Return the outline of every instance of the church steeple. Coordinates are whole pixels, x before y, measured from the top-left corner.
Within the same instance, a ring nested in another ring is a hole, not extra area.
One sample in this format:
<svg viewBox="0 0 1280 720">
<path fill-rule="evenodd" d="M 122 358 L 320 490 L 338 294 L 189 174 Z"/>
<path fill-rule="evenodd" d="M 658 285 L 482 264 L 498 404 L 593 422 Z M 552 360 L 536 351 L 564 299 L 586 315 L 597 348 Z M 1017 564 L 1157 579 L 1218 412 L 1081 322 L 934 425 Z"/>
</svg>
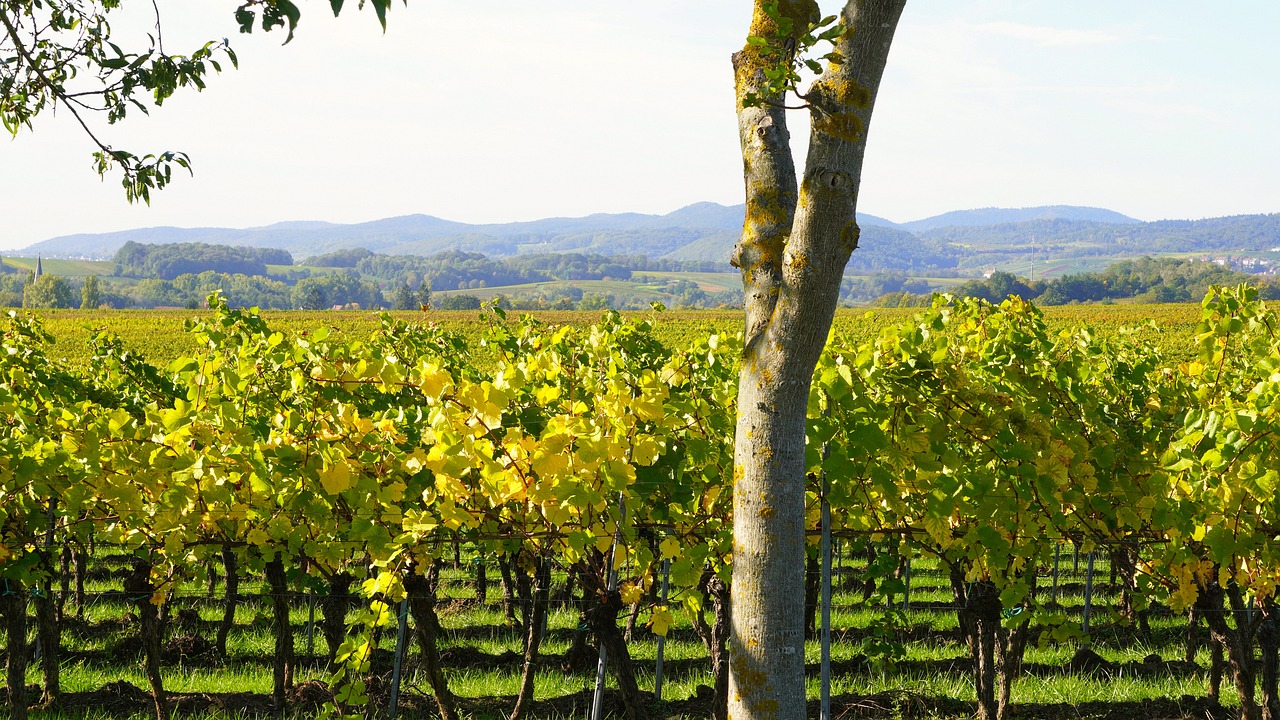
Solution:
<svg viewBox="0 0 1280 720">
<path fill-rule="evenodd" d="M 35 277 L 38 278 L 42 275 L 42 260 L 40 256 L 37 257 L 37 262 L 35 270 Z"/>
</svg>

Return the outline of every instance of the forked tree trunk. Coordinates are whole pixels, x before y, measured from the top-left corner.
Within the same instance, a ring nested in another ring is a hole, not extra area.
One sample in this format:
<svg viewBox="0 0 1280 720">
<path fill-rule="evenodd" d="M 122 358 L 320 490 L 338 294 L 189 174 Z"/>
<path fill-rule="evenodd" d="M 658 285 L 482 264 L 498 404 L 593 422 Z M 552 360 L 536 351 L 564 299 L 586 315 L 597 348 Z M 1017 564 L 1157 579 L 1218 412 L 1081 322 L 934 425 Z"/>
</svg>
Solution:
<svg viewBox="0 0 1280 720">
<path fill-rule="evenodd" d="M 6 640 L 7 658 L 6 668 L 8 697 L 10 716 L 13 720 L 26 720 L 28 700 L 26 694 L 25 680 L 27 664 L 26 638 L 27 634 L 27 598 L 25 589 L 18 581 L 10 580 L 3 584 L 4 589 L 0 599 L 6 623 L 7 636 Z"/>
<path fill-rule="evenodd" d="M 422 654 L 422 665 L 434 693 L 441 720 L 457 720 L 456 701 L 448 686 L 441 661 L 438 644 L 440 629 L 436 606 L 439 583 L 439 564 L 434 562 L 425 575 L 410 571 L 405 580 L 405 589 L 408 595 L 410 611 L 413 617 L 415 632 Z"/>
<path fill-rule="evenodd" d="M 732 57 L 746 192 L 744 231 L 731 259 L 744 280 L 745 342 L 740 373 L 735 448 L 733 597 L 729 713 L 736 720 L 805 718 L 804 637 L 804 593 L 805 541 L 805 450 L 806 410 L 813 371 L 830 329 L 845 265 L 859 238 L 855 212 L 868 124 L 894 32 L 906 0 L 847 0 L 841 18 L 849 31 L 835 43 L 844 61 L 831 67 L 807 93 L 813 127 L 803 181 L 797 182 L 783 105 L 787 98 L 768 92 L 765 71 L 775 62 L 751 42 Z M 777 5 L 786 14 L 799 19 L 799 32 L 820 12 L 813 0 L 790 0 Z M 765 10 L 766 0 L 755 0 L 751 36 L 774 37 L 778 28 Z M 752 95 L 764 101 L 749 108 L 745 102 Z"/>
</svg>

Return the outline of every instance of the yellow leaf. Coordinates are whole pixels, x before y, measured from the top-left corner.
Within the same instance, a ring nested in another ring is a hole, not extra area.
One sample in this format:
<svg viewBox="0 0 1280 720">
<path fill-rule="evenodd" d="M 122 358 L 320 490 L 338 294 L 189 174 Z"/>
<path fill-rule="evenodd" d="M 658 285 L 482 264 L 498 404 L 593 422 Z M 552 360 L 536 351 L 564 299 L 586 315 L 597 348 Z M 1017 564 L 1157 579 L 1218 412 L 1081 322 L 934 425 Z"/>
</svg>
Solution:
<svg viewBox="0 0 1280 720">
<path fill-rule="evenodd" d="M 666 606 L 659 606 L 653 610 L 650 622 L 651 629 L 657 635 L 665 637 L 669 628 L 673 621 L 672 614 Z"/>
<path fill-rule="evenodd" d="M 266 532 L 260 528 L 255 528 L 250 531 L 246 537 L 247 542 L 253 545 L 261 547 L 266 545 L 270 538 Z"/>
<path fill-rule="evenodd" d="M 660 450 L 659 444 L 654 437 L 645 435 L 638 438 L 635 443 L 632 450 L 632 457 L 634 462 L 642 466 L 650 466 L 654 464 L 659 456 Z"/>
<path fill-rule="evenodd" d="M 449 374 L 433 364 L 425 364 L 420 370 L 418 386 L 423 395 L 430 401 L 437 400 L 446 386 L 452 379 Z"/>
<path fill-rule="evenodd" d="M 320 481 L 326 492 L 336 495 L 352 486 L 350 466 L 344 461 L 339 461 L 329 466 L 320 473 Z"/>
<path fill-rule="evenodd" d="M 631 408 L 637 417 L 644 421 L 654 421 L 663 418 L 663 408 L 661 398 L 647 392 L 632 401 Z"/>
<path fill-rule="evenodd" d="M 643 593 L 640 587 L 632 583 L 625 583 L 620 590 L 621 599 L 625 605 L 634 605 L 640 602 Z"/>
<path fill-rule="evenodd" d="M 681 547 L 679 542 L 674 538 L 669 537 L 661 542 L 659 548 L 662 559 L 674 559 L 679 557 L 681 553 Z"/>
<path fill-rule="evenodd" d="M 536 400 L 541 406 L 549 405 L 560 397 L 561 393 L 558 387 L 550 385 L 546 385 L 538 388 L 535 393 Z"/>
</svg>

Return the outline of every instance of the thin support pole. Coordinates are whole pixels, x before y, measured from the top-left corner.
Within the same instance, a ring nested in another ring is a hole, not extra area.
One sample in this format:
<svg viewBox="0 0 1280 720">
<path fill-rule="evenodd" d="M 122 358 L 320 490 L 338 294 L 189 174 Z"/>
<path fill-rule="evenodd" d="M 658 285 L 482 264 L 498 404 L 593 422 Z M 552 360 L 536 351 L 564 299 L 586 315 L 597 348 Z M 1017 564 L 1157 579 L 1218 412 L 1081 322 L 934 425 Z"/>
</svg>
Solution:
<svg viewBox="0 0 1280 720">
<path fill-rule="evenodd" d="M 1085 638 L 1085 646 L 1089 647 L 1089 624 L 1093 591 L 1094 567 L 1095 554 L 1091 551 L 1087 556 L 1087 564 L 1082 627 Z"/>
<path fill-rule="evenodd" d="M 831 720 L 831 601 L 832 579 L 832 553 L 831 516 L 829 498 L 830 483 L 826 470 L 820 472 L 821 484 L 821 562 L 821 626 L 820 645 L 821 649 L 820 680 L 821 691 L 820 702 L 820 720 Z M 824 469 L 830 452 L 828 443 L 824 443 L 822 447 Z"/>
<path fill-rule="evenodd" d="M 610 596 L 617 588 L 616 555 L 622 540 L 622 530 L 625 523 L 626 513 L 625 496 L 620 491 L 618 496 L 619 520 L 616 526 L 611 549 L 608 557 L 607 590 Z M 602 640 L 599 644 L 599 655 L 595 688 L 591 713 L 591 720 L 600 720 L 603 716 L 603 705 L 607 663 L 607 650 L 605 644 Z"/>
<path fill-rule="evenodd" d="M 403 660 L 406 642 L 407 628 L 408 600 L 407 593 L 400 605 L 400 612 L 398 622 L 398 631 L 394 662 L 392 686 L 390 691 L 389 710 L 389 720 L 395 720 L 398 710 L 399 693 L 401 683 Z"/>
<path fill-rule="evenodd" d="M 1056 543 L 1054 549 L 1054 554 L 1052 578 L 1053 582 L 1052 595 L 1052 602 L 1056 605 L 1059 599 L 1059 570 L 1061 550 L 1061 543 Z"/>
<path fill-rule="evenodd" d="M 666 639 L 665 635 L 659 635 L 657 642 L 657 654 L 655 672 L 655 687 L 654 694 L 656 700 L 661 701 L 662 695 L 664 660 L 664 652 Z M 663 572 L 661 590 L 661 605 L 665 608 L 668 600 L 670 568 L 670 558 L 665 558 L 663 562 Z"/>
<path fill-rule="evenodd" d="M 904 595 L 902 605 L 902 610 L 907 612 L 910 608 L 911 574 L 911 557 L 908 552 L 903 559 L 903 575 Z"/>
</svg>

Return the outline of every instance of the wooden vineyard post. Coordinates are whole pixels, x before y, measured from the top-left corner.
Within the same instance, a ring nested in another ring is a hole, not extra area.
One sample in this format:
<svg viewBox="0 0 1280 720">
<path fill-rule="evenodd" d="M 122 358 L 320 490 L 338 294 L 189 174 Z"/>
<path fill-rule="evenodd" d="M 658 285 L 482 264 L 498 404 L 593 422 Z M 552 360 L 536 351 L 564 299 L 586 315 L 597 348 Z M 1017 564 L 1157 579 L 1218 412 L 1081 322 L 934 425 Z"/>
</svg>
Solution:
<svg viewBox="0 0 1280 720">
<path fill-rule="evenodd" d="M 625 522 L 626 514 L 625 496 L 620 492 L 618 497 L 619 519 L 615 529 L 612 546 L 608 556 L 607 585 L 606 590 L 609 595 L 615 592 L 617 587 L 617 574 L 615 566 L 615 560 L 618 548 L 621 543 L 622 528 Z M 595 688 L 591 713 L 591 720 L 600 720 L 603 716 L 603 704 L 608 655 L 605 642 L 601 639 L 599 643 L 599 655 Z"/>
</svg>

